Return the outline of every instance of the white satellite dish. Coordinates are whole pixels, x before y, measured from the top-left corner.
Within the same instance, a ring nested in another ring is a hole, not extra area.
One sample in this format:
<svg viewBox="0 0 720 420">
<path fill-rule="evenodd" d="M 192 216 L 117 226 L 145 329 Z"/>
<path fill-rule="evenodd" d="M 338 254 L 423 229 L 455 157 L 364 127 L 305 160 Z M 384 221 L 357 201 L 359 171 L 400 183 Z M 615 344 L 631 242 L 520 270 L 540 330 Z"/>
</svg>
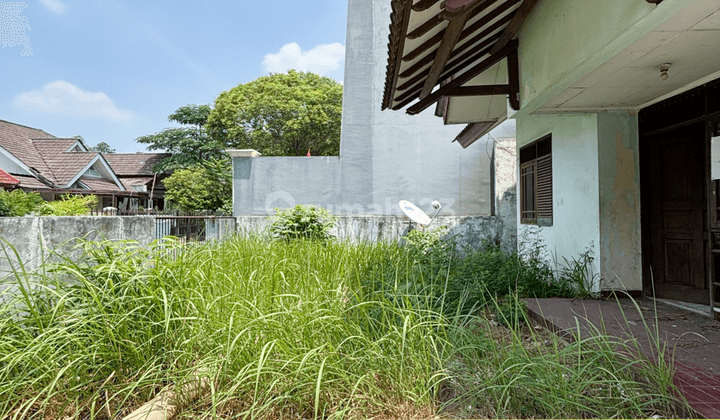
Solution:
<svg viewBox="0 0 720 420">
<path fill-rule="evenodd" d="M 432 219 L 423 211 L 416 206 L 412 203 L 406 200 L 401 200 L 399 203 L 401 210 L 413 221 L 423 226 L 428 226 L 439 212 L 441 208 L 440 203 L 436 201 L 432 202 L 433 208 L 436 208 L 436 212 Z"/>
</svg>

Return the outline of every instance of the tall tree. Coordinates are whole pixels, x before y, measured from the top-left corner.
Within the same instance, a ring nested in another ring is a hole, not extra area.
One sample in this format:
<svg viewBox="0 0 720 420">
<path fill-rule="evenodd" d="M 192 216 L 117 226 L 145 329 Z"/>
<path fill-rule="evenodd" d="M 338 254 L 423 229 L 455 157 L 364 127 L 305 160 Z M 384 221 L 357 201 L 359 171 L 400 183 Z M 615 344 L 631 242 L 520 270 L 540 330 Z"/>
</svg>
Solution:
<svg viewBox="0 0 720 420">
<path fill-rule="evenodd" d="M 232 174 L 228 159 L 213 159 L 201 163 L 195 164 L 184 169 L 177 170 L 163 181 L 166 188 L 165 198 L 173 203 L 179 209 L 184 211 L 205 210 L 220 210 L 228 213 L 232 212 Z"/>
<path fill-rule="evenodd" d="M 264 155 L 285 156 L 305 156 L 310 148 L 312 156 L 328 156 L 339 155 L 341 115 L 342 109 L 342 85 L 333 79 L 310 73 L 299 72 L 291 70 L 286 74 L 271 74 L 221 93 L 215 101 L 215 105 L 208 118 L 207 129 L 211 138 L 218 142 L 222 142 L 230 147 L 244 149 L 256 149 Z"/>
<path fill-rule="evenodd" d="M 90 150 L 103 154 L 114 153 L 117 151 L 111 147 L 108 143 L 104 142 L 100 142 L 95 146 L 90 148 Z"/>
<path fill-rule="evenodd" d="M 158 133 L 137 138 L 138 143 L 148 144 L 147 150 L 159 150 L 168 152 L 172 155 L 160 162 L 154 169 L 159 172 L 165 170 L 171 170 L 185 168 L 216 158 L 226 157 L 223 151 L 227 146 L 222 142 L 211 139 L 205 129 L 207 121 L 212 109 L 209 105 L 187 105 L 179 108 L 168 117 L 168 121 L 180 123 L 184 127 L 168 128 Z"/>
</svg>

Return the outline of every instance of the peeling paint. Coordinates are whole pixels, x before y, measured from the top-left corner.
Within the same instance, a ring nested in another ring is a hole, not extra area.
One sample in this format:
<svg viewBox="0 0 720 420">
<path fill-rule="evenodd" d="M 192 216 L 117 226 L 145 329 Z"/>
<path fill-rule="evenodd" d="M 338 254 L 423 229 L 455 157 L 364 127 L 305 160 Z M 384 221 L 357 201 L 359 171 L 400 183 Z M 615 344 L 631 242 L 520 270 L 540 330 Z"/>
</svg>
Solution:
<svg viewBox="0 0 720 420">
<path fill-rule="evenodd" d="M 0 236 L 16 249 L 26 269 L 34 269 L 55 250 L 71 257 L 80 255 L 78 253 L 68 254 L 75 244 L 72 239 L 82 237 L 91 240 L 116 239 L 136 240 L 142 245 L 147 245 L 155 239 L 155 218 L 151 216 L 123 217 L 56 217 L 44 216 L 42 217 L 14 217 L 0 218 Z M 11 271 L 11 263 L 17 268 L 18 261 L 13 252 L 7 249 L 9 257 L 0 259 L 0 278 Z"/>
<path fill-rule="evenodd" d="M 641 290 L 642 286 L 641 270 L 640 229 L 640 215 L 637 116 L 626 112 L 600 113 L 598 121 L 599 128 L 600 186 L 600 242 L 602 289 L 614 289 Z"/>
</svg>

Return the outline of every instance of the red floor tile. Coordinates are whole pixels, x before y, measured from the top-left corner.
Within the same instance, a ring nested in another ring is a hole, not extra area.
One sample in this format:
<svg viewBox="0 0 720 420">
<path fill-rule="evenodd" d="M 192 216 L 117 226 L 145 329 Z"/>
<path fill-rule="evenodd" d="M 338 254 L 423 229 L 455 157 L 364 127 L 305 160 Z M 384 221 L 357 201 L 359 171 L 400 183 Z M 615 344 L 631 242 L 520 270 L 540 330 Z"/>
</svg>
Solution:
<svg viewBox="0 0 720 420">
<path fill-rule="evenodd" d="M 702 416 L 707 419 L 720 419 L 720 404 L 694 403 L 696 404 L 691 404 L 693 409 Z"/>
<path fill-rule="evenodd" d="M 703 392 L 709 396 L 709 399 L 704 402 L 709 403 L 720 403 L 720 388 L 714 387 L 706 387 L 702 386 L 704 387 L 698 387 L 696 388 Z"/>
<path fill-rule="evenodd" d="M 682 388 L 682 392 L 688 402 L 692 405 L 697 402 L 702 403 L 708 403 L 714 400 L 712 397 L 698 388 L 693 387 Z"/>
</svg>

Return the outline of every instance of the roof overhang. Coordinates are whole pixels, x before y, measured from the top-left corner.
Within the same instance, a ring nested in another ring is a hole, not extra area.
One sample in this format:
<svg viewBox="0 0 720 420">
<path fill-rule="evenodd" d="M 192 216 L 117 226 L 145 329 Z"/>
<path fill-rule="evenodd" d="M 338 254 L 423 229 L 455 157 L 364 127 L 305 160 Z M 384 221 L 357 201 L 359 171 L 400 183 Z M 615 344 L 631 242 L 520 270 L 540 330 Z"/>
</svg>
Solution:
<svg viewBox="0 0 720 420">
<path fill-rule="evenodd" d="M 494 128 L 507 118 L 508 102 L 513 109 L 519 109 L 519 84 L 516 33 L 539 0 L 393 0 L 392 11 L 383 109 L 399 110 L 408 106 L 407 113 L 414 115 L 439 102 L 438 112 L 447 124 L 476 124 L 471 131 L 476 133 L 479 127 Z"/>
</svg>

